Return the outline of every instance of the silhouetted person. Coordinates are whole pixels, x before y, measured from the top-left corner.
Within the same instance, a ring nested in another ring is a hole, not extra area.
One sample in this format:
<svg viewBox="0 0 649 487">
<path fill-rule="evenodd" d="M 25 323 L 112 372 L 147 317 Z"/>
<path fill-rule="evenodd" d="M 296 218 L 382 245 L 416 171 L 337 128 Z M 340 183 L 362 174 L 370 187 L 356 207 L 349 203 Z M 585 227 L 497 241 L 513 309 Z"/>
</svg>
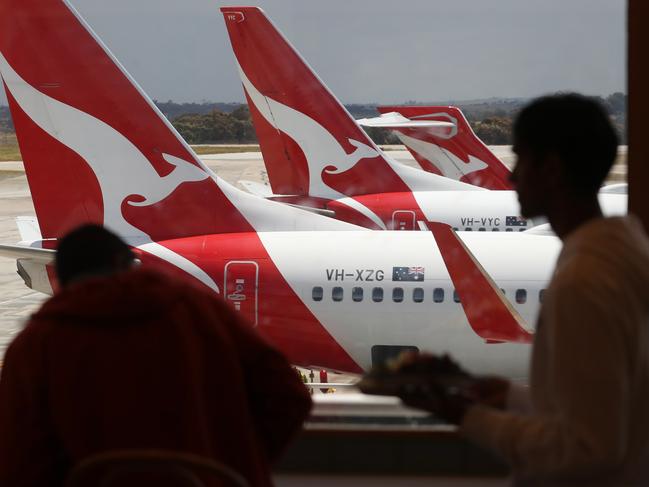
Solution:
<svg viewBox="0 0 649 487">
<path fill-rule="evenodd" d="M 523 217 L 545 216 L 564 245 L 539 313 L 532 355 L 529 393 L 498 377 L 482 378 L 464 395 L 442 394 L 429 400 L 405 397 L 406 401 L 435 412 L 460 425 L 460 431 L 475 442 L 501 455 L 512 465 L 517 483 L 524 485 L 649 485 L 649 241 L 639 221 L 632 216 L 603 218 L 597 194 L 616 157 L 617 137 L 605 112 L 597 103 L 581 95 L 569 94 L 540 98 L 524 108 L 514 123 L 513 134 L 517 162 L 511 178 L 516 187 Z M 432 360 L 420 357 L 409 361 L 424 365 Z"/>
<path fill-rule="evenodd" d="M 0 485 L 10 487 L 60 486 L 73 466 L 87 456 L 107 450 L 131 448 L 156 448 L 186 451 L 219 460 L 247 478 L 251 485 L 271 485 L 269 467 L 300 427 L 311 405 L 309 393 L 281 354 L 266 343 L 222 301 L 210 293 L 147 270 L 135 268 L 133 253 L 119 238 L 99 226 L 84 226 L 62 239 L 57 251 L 56 268 L 61 290 L 43 305 L 7 349 L 0 384 Z"/>
</svg>

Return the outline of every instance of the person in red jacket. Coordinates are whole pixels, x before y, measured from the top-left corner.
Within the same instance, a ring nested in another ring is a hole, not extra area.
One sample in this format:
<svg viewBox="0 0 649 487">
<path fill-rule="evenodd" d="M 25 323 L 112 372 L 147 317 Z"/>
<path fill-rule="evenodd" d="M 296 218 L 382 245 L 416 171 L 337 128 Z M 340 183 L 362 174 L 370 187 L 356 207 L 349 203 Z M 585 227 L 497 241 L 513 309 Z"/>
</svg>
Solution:
<svg viewBox="0 0 649 487">
<path fill-rule="evenodd" d="M 212 294 L 151 271 L 133 267 L 134 257 L 129 248 L 117 237 L 99 226 L 85 226 L 69 234 L 59 244 L 56 264 L 61 290 L 42 306 L 8 348 L 0 380 L 0 485 L 10 487 L 62 486 L 71 468 L 86 456 L 114 449 L 150 448 L 178 450 L 213 458 L 239 472 L 254 486 L 271 485 L 270 466 L 301 427 L 312 403 L 308 392 L 284 357 L 255 333 L 226 304 Z"/>
</svg>

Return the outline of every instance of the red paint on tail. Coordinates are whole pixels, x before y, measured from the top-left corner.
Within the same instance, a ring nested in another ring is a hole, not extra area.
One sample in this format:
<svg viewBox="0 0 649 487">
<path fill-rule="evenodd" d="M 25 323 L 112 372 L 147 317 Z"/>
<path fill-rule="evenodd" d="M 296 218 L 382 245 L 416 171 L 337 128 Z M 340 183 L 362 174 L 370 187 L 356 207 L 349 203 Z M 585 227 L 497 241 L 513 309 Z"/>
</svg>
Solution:
<svg viewBox="0 0 649 487">
<path fill-rule="evenodd" d="M 261 9 L 254 7 L 222 7 L 222 11 L 235 55 L 240 67 L 258 92 L 264 96 L 309 118 L 322 127 L 349 156 L 357 149 L 348 139 L 354 140 L 372 149 L 377 148 L 346 110 L 307 64 L 269 20 Z M 250 108 L 253 118 L 273 189 L 282 193 L 303 194 L 304 188 L 309 188 L 309 175 L 304 171 L 304 151 L 299 149 L 299 144 L 290 144 L 286 126 L 275 130 L 257 109 Z M 409 188 L 378 152 L 376 156 L 364 158 L 347 170 L 322 176 L 327 186 L 347 196 L 376 193 L 387 191 L 400 192 L 410 192 Z M 273 182 L 274 175 L 278 175 L 279 179 Z M 340 161 L 331 161 L 334 166 Z M 269 154 L 265 148 L 273 149 Z M 251 96 L 247 92 L 249 104 Z"/>
<path fill-rule="evenodd" d="M 65 2 L 34 0 L 3 0 L 0 4 L 0 50 L 13 70 L 36 91 L 81 112 L 80 116 L 95 119 L 98 130 L 106 130 L 102 124 L 106 124 L 134 146 L 161 179 L 178 169 L 164 159 L 165 154 L 181 160 L 187 166 L 201 167 L 195 156 L 151 102 L 138 88 Z M 6 88 L 39 221 L 45 238 L 59 237 L 71 228 L 85 222 L 107 222 L 105 217 L 111 209 L 101 207 L 107 192 L 115 191 L 115 187 L 101 187 L 99 174 L 94 174 L 87 161 L 38 127 L 9 92 L 11 86 L 7 83 Z M 155 238 L 181 237 L 201 233 L 215 233 L 249 231 L 253 229 L 210 177 L 190 183 L 181 182 L 166 199 L 147 206 L 123 208 L 123 218 L 133 227 L 147 231 Z M 76 130 L 74 122 L 62 118 L 51 120 L 57 134 Z M 133 182 L 134 176 L 127 171 L 116 177 Z M 124 160 L 124 154 L 116 151 L 112 160 Z M 144 198 L 135 194 L 123 199 L 133 201 Z M 142 181 L 142 194 L 146 194 L 147 181 Z"/>
<path fill-rule="evenodd" d="M 508 190 L 513 189 L 509 180 L 510 171 L 488 148 L 475 134 L 460 109 L 452 106 L 378 106 L 377 110 L 381 113 L 397 112 L 407 118 L 415 120 L 433 120 L 447 122 L 451 121 L 456 124 L 456 129 L 448 129 L 431 131 L 425 128 L 397 128 L 393 130 L 410 137 L 436 145 L 450 152 L 463 162 L 468 163 L 470 155 L 487 164 L 487 168 L 466 174 L 461 180 L 468 183 L 488 189 L 499 190 Z M 431 161 L 406 144 L 407 148 L 423 169 L 436 174 L 442 174 L 438 167 Z"/>
</svg>

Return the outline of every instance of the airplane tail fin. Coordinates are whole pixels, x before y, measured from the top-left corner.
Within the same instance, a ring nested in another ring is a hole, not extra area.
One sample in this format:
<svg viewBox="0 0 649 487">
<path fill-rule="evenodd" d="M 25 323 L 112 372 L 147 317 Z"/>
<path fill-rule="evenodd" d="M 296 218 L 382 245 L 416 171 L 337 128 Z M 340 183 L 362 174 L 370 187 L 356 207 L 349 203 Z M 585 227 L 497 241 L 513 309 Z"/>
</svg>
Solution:
<svg viewBox="0 0 649 487">
<path fill-rule="evenodd" d="M 409 191 L 413 189 L 405 179 L 402 172 L 412 179 L 417 179 L 406 165 L 403 170 L 382 153 L 300 55 L 258 7 L 221 7 L 226 24 L 273 191 L 277 194 L 307 195 L 312 197 L 329 198 L 375 193 Z M 448 190 L 448 183 L 435 180 L 427 189 L 435 189 L 436 183 Z"/>
<path fill-rule="evenodd" d="M 0 5 L 0 71 L 11 110 L 33 200 L 43 238 L 58 238 L 80 224 L 91 222 L 103 224 L 128 240 L 158 240 L 208 233 L 249 231 L 251 226 L 224 193 L 223 184 L 203 164 L 141 89 L 66 0 L 3 0 Z"/>
<path fill-rule="evenodd" d="M 376 108 L 382 115 L 377 121 L 398 114 L 412 121 L 412 126 L 405 123 L 390 125 L 386 123 L 379 125 L 392 129 L 424 170 L 492 190 L 507 190 L 512 188 L 509 178 L 509 170 L 476 135 L 459 108 L 452 106 L 380 106 Z M 449 127 L 426 126 L 423 121 L 433 121 L 450 123 Z"/>
</svg>

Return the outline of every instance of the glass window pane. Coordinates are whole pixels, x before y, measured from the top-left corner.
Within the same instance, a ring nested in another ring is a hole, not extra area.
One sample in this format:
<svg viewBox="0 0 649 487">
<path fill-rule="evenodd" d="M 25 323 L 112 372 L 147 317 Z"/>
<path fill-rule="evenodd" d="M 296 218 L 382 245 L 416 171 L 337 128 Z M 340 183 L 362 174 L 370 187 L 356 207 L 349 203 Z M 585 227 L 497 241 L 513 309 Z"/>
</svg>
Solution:
<svg viewBox="0 0 649 487">
<path fill-rule="evenodd" d="M 359 287 L 354 287 L 352 290 L 352 300 L 355 302 L 361 302 L 363 299 L 363 288 Z"/>
<path fill-rule="evenodd" d="M 524 289 L 517 289 L 515 298 L 517 303 L 519 304 L 523 304 L 526 302 L 527 298 L 527 291 Z"/>
<path fill-rule="evenodd" d="M 457 291 L 454 290 L 453 293 L 453 298 L 454 302 L 459 303 L 460 303 L 460 298 L 457 292 Z"/>
<path fill-rule="evenodd" d="M 539 292 L 539 302 L 543 303 L 544 299 L 545 291 L 546 291 L 545 289 L 541 289 Z"/>
<path fill-rule="evenodd" d="M 323 297 L 323 288 L 319 286 L 315 286 L 312 290 L 312 299 L 315 301 L 321 301 Z"/>
<path fill-rule="evenodd" d="M 414 289 L 413 290 L 413 300 L 415 303 L 419 303 L 423 302 L 424 298 L 424 290 L 421 288 L 416 288 Z"/>
<path fill-rule="evenodd" d="M 393 288 L 392 297 L 393 301 L 396 302 L 402 302 L 404 297 L 404 292 L 403 288 L 399 287 L 395 287 L 397 288 Z"/>
<path fill-rule="evenodd" d="M 341 287 L 336 287 L 332 288 L 332 299 L 337 302 L 342 301 L 343 297 L 343 288 Z"/>
<path fill-rule="evenodd" d="M 379 287 L 375 287 L 372 291 L 372 300 L 375 302 L 381 302 L 383 299 L 383 288 Z"/>
<path fill-rule="evenodd" d="M 433 291 L 433 301 L 436 303 L 440 303 L 444 301 L 444 289 L 440 288 L 435 288 Z"/>
</svg>

